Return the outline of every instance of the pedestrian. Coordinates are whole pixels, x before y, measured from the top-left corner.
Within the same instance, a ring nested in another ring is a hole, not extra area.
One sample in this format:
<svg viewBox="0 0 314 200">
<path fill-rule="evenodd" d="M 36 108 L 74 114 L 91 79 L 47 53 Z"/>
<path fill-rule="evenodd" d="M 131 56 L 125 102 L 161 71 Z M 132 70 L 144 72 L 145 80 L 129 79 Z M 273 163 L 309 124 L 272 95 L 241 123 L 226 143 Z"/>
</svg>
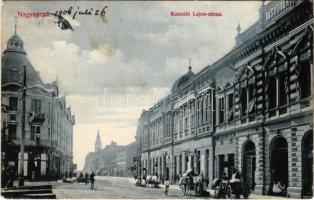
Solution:
<svg viewBox="0 0 314 200">
<path fill-rule="evenodd" d="M 95 178 L 95 174 L 93 170 L 90 176 L 91 188 L 92 189 L 94 189 Z"/>
<path fill-rule="evenodd" d="M 165 195 L 168 196 L 169 186 L 170 188 L 170 183 L 168 178 L 165 174 L 164 179 L 165 191 Z"/>
<path fill-rule="evenodd" d="M 31 177 L 33 182 L 35 179 L 35 170 L 33 168 L 32 172 L 32 176 Z"/>
<path fill-rule="evenodd" d="M 87 186 L 88 183 L 89 175 L 86 171 L 85 176 L 85 183 Z"/>
<path fill-rule="evenodd" d="M 6 188 L 12 188 L 14 186 L 15 174 L 15 170 L 13 166 L 8 166 L 7 171 L 7 175 L 8 179 L 6 184 Z"/>
</svg>

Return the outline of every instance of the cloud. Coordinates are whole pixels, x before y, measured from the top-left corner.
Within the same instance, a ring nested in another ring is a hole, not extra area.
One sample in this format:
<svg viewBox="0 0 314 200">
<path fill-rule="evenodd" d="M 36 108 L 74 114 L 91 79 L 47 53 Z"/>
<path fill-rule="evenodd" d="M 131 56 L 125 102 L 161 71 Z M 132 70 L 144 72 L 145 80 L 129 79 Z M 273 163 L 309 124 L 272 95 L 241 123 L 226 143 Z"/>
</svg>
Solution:
<svg viewBox="0 0 314 200">
<path fill-rule="evenodd" d="M 6 41 L 13 34 L 14 22 L 14 17 L 18 10 L 29 11 L 47 11 L 51 12 L 78 6 L 83 10 L 91 7 L 101 9 L 104 5 L 108 5 L 105 24 L 101 17 L 89 16 L 79 16 L 73 20 L 65 16 L 74 27 L 74 31 L 63 31 L 53 23 L 47 21 L 33 20 L 18 18 L 18 34 L 23 40 L 30 60 L 44 81 L 54 81 L 58 75 L 61 91 L 67 95 L 67 100 L 76 116 L 74 152 L 75 162 L 79 163 L 79 168 L 83 167 L 84 157 L 88 151 L 92 151 L 97 129 L 101 129 L 103 141 L 108 143 L 115 139 L 118 143 L 125 144 L 133 140 L 136 132 L 136 122 L 142 110 L 149 107 L 158 100 L 170 93 L 171 85 L 188 70 L 188 59 L 192 57 L 192 66 L 195 73 L 223 56 L 233 48 L 236 34 L 236 26 L 240 23 L 243 31 L 258 19 L 258 9 L 261 2 L 166 2 L 105 2 L 101 1 L 89 2 L 75 1 L 61 2 L 14 2 L 8 1 L 3 4 L 2 35 L 2 51 L 6 45 Z M 223 17 L 170 17 L 170 11 L 214 11 L 223 13 Z M 104 89 L 110 89 L 110 101 L 104 106 Z"/>
</svg>

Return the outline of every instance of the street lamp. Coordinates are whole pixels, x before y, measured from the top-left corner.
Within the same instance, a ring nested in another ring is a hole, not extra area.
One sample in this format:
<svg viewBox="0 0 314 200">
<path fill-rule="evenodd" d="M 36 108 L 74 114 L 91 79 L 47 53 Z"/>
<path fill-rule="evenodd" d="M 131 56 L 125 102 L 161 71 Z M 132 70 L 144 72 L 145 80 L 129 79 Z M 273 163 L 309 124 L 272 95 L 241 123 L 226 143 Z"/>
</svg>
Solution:
<svg viewBox="0 0 314 200">
<path fill-rule="evenodd" d="M 23 65 L 23 72 L 24 70 L 23 77 L 23 85 L 22 102 L 22 130 L 21 135 L 20 152 L 20 163 L 19 168 L 20 166 L 19 177 L 18 176 L 19 183 L 18 181 L 19 186 L 24 186 L 24 157 L 25 139 L 25 119 L 26 95 L 26 65 Z"/>
</svg>

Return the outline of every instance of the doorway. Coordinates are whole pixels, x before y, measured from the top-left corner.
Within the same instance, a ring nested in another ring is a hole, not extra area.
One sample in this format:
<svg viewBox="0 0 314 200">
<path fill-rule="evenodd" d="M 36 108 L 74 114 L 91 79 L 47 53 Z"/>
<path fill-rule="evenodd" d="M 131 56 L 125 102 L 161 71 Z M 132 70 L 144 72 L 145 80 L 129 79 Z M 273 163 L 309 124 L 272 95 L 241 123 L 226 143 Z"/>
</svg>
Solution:
<svg viewBox="0 0 314 200">
<path fill-rule="evenodd" d="M 312 187 L 313 185 L 313 133 L 312 131 L 308 131 L 303 137 L 302 144 L 302 197 L 307 198 L 311 198 L 313 195 Z"/>
<path fill-rule="evenodd" d="M 270 147 L 271 147 L 271 185 L 272 185 L 279 182 L 280 181 L 287 189 L 288 185 L 288 146 L 287 142 L 285 138 L 281 136 L 278 136 L 272 140 Z"/>
<path fill-rule="evenodd" d="M 243 149 L 243 170 L 242 168 L 243 174 L 243 181 L 249 184 L 250 185 L 250 189 L 254 191 L 255 187 L 255 180 L 256 162 L 256 148 L 254 142 L 250 141 L 248 141 L 244 144 Z"/>
</svg>

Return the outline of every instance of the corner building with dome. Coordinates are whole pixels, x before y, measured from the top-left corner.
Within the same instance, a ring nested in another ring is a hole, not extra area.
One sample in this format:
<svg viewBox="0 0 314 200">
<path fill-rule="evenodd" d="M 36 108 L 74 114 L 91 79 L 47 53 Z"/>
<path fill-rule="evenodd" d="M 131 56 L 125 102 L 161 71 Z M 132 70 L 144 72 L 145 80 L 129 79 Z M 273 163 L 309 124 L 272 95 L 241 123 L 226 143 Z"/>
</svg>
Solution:
<svg viewBox="0 0 314 200">
<path fill-rule="evenodd" d="M 24 48 L 24 44 L 20 37 L 15 33 L 7 42 L 7 46 L 2 55 L 1 66 L 1 105 L 2 109 L 1 116 L 1 128 L 2 174 L 2 180 L 5 180 L 6 170 L 10 167 L 14 169 L 16 177 L 19 175 L 20 157 L 20 148 L 22 132 L 23 103 L 22 102 L 23 97 L 24 71 L 25 69 L 26 85 L 25 112 L 25 142 L 24 165 L 24 176 L 26 180 L 39 180 L 53 178 L 58 178 L 71 175 L 73 171 L 73 127 L 75 123 L 75 119 L 71 112 L 71 108 L 67 107 L 65 96 L 60 95 L 57 81 L 50 83 L 44 83 L 35 69 L 27 58 Z"/>
<path fill-rule="evenodd" d="M 267 195 L 275 195 L 272 186 L 280 181 L 286 188 L 285 196 L 300 198 L 313 197 L 313 105 L 313 39 L 313 28 L 312 1 L 304 0 L 296 1 L 273 1 L 266 4 L 262 4 L 259 10 L 259 20 L 242 33 L 239 25 L 237 29 L 238 33 L 235 39 L 235 46 L 225 56 L 194 75 L 190 66 L 188 72 L 177 80 L 172 87 L 171 93 L 149 109 L 142 112 L 138 122 L 137 133 L 138 156 L 137 173 L 140 177 L 157 174 L 161 182 L 164 176 L 174 183 L 179 181 L 178 177 L 189 171 L 193 170 L 195 174 L 203 174 L 210 186 L 214 178 L 220 178 L 224 172 L 230 180 L 234 169 L 240 169 L 242 181 L 248 183 L 253 193 Z"/>
</svg>

